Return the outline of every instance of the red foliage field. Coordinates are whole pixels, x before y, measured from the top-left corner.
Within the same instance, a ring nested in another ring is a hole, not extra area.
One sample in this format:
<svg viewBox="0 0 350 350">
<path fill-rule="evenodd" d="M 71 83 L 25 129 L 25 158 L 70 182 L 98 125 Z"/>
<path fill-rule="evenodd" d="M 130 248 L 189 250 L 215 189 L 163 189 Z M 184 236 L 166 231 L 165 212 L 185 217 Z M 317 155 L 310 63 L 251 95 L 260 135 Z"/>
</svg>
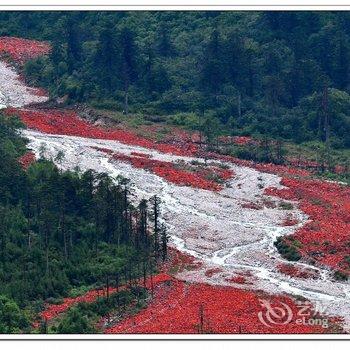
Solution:
<svg viewBox="0 0 350 350">
<path fill-rule="evenodd" d="M 228 162 L 243 166 L 252 167 L 260 171 L 281 175 L 296 176 L 310 176 L 311 172 L 308 170 L 291 166 L 260 163 L 236 158 L 231 156 L 227 156 L 212 152 L 203 152 L 197 145 L 192 142 L 187 133 L 181 133 L 175 137 L 176 141 L 172 139 L 163 142 L 159 142 L 146 138 L 137 135 L 132 131 L 121 128 L 106 128 L 94 125 L 80 118 L 76 112 L 68 110 L 46 110 L 18 109 L 10 108 L 6 110 L 8 114 L 18 115 L 27 126 L 32 129 L 51 134 L 57 134 L 109 140 L 115 140 L 130 145 L 138 146 L 150 149 L 154 149 L 160 152 L 181 156 L 196 156 Z M 221 170 L 221 176 L 231 177 L 228 171 Z M 180 135 L 184 135 L 182 140 Z"/>
<path fill-rule="evenodd" d="M 246 282 L 246 281 L 245 277 L 241 276 L 236 276 L 226 279 L 226 281 L 233 283 L 241 284 L 245 284 Z"/>
<path fill-rule="evenodd" d="M 324 333 L 325 329 L 320 326 L 305 325 L 296 323 L 299 310 L 297 305 L 292 299 L 282 296 L 270 296 L 257 292 L 238 289 L 230 287 L 216 286 L 205 284 L 191 284 L 169 277 L 168 281 L 163 281 L 155 284 L 154 297 L 148 306 L 137 314 L 127 318 L 105 330 L 107 334 L 124 333 L 157 334 L 161 333 L 168 334 L 185 334 L 208 333 L 232 334 L 243 333 L 259 334 L 270 333 Z M 281 306 L 281 302 L 287 304 L 293 315 L 289 321 L 282 319 L 287 324 L 274 324 L 270 327 L 263 324 L 259 318 L 259 312 L 264 313 L 265 309 L 261 305 L 260 299 L 268 300 L 273 307 Z M 203 322 L 200 321 L 202 315 Z"/>
<path fill-rule="evenodd" d="M 277 267 L 280 272 L 291 277 L 302 278 L 306 279 L 311 278 L 318 278 L 320 274 L 316 271 L 311 269 L 306 269 L 302 270 L 297 267 L 292 265 L 293 264 L 279 264 Z"/>
<path fill-rule="evenodd" d="M 98 289 L 92 290 L 81 296 L 76 297 L 72 298 L 64 298 L 62 303 L 58 304 L 47 304 L 45 310 L 39 314 L 39 318 L 49 321 L 57 316 L 62 313 L 65 312 L 73 306 L 77 304 L 82 302 L 89 303 L 93 302 L 99 297 L 106 296 L 107 291 L 106 288 Z M 116 290 L 116 288 L 109 287 L 109 293 L 114 293 Z M 125 287 L 121 287 L 120 290 L 125 289 Z M 39 326 L 36 323 L 35 326 Z"/>
<path fill-rule="evenodd" d="M 161 267 L 161 271 L 167 273 L 173 269 L 175 268 L 177 272 L 180 272 L 185 270 L 201 268 L 203 264 L 202 261 L 200 261 L 196 259 L 192 256 L 186 254 L 170 246 L 168 248 L 168 259 L 163 263 Z"/>
<path fill-rule="evenodd" d="M 108 334 L 123 333 L 138 333 L 147 334 L 158 333 L 171 334 L 226 333 L 230 334 L 241 333 L 295 333 L 299 334 L 312 333 L 324 333 L 330 331 L 318 325 L 296 323 L 296 319 L 300 319 L 300 308 L 297 303 L 287 296 L 272 296 L 261 292 L 243 290 L 231 287 L 215 286 L 202 283 L 187 283 L 170 276 L 167 272 L 162 272 L 157 275 L 147 279 L 146 286 L 152 293 L 152 298 L 147 307 L 133 316 L 129 316 L 117 323 L 109 326 L 103 331 Z M 97 297 L 106 296 L 107 292 L 106 288 L 89 291 L 84 295 L 74 298 L 65 298 L 61 305 L 47 305 L 45 310 L 38 316 L 48 322 L 68 310 L 73 306 L 82 302 L 90 303 L 96 301 Z M 274 307 L 285 307 L 282 303 L 286 304 L 290 309 L 291 317 L 287 322 L 287 317 L 277 319 L 275 323 L 268 326 L 264 325 L 259 317 L 259 313 L 265 315 L 266 311 L 262 304 L 261 300 L 268 301 Z M 179 262 L 193 264 L 194 260 L 180 252 L 171 249 L 170 267 Z M 238 276 L 232 279 L 232 283 L 245 283 L 244 277 Z M 116 288 L 110 287 L 109 294 L 116 293 Z M 315 318 L 315 314 L 311 314 L 304 319 Z M 332 319 L 338 325 L 341 319 Z M 124 290 L 127 286 L 121 286 L 118 290 Z M 103 325 L 102 319 L 97 325 Z M 203 323 L 200 322 L 201 314 L 203 318 Z M 38 322 L 32 326 L 39 327 Z"/>
<path fill-rule="evenodd" d="M 2 52 L 7 54 L 16 62 L 22 64 L 29 60 L 49 53 L 51 48 L 49 44 L 45 42 L 41 42 L 39 41 L 13 37 L 0 37 L 0 53 Z"/>
<path fill-rule="evenodd" d="M 131 163 L 134 167 L 148 170 L 172 183 L 182 186 L 186 186 L 214 191 L 218 191 L 222 189 L 222 186 L 216 182 L 207 178 L 211 174 L 216 174 L 222 181 L 228 179 L 233 175 L 232 171 L 225 169 L 220 169 L 216 167 L 209 167 L 206 169 L 201 169 L 194 171 L 181 169 L 175 164 L 171 162 L 156 160 L 138 156 L 134 157 L 118 153 L 114 153 L 113 158 L 120 161 Z"/>
<path fill-rule="evenodd" d="M 62 313 L 66 312 L 73 306 L 79 303 L 91 303 L 100 297 L 105 297 L 107 294 L 107 287 L 91 290 L 81 296 L 64 298 L 62 303 L 58 304 L 46 304 L 44 310 L 38 316 L 39 319 L 49 321 L 55 318 Z M 169 257 L 167 261 L 161 266 L 161 270 L 159 274 L 146 280 L 146 287 L 151 289 L 153 283 L 155 285 L 173 278 L 166 273 L 167 271 L 175 266 L 179 272 L 188 267 L 196 268 L 200 267 L 200 263 L 192 257 L 181 252 L 176 249 L 169 247 L 168 249 Z M 109 287 L 108 292 L 111 294 L 117 292 L 116 287 Z M 127 286 L 123 285 L 118 288 L 118 291 L 126 290 Z M 38 321 L 32 325 L 36 328 L 40 325 Z M 143 279 L 138 282 L 143 286 Z"/>
<path fill-rule="evenodd" d="M 107 287 L 103 288 L 91 290 L 84 294 L 80 296 L 76 297 L 70 297 L 64 298 L 62 303 L 58 304 L 47 304 L 44 311 L 43 311 L 37 316 L 43 320 L 49 321 L 57 317 L 58 315 L 67 311 L 73 306 L 79 303 L 91 303 L 96 301 L 100 297 L 107 297 Z M 146 280 L 146 288 L 150 289 L 155 285 L 169 279 L 168 275 L 164 273 L 161 273 Z M 123 285 L 118 288 L 113 287 L 109 287 L 108 292 L 110 294 L 127 289 L 128 287 L 127 285 Z M 38 322 L 34 324 L 34 327 L 38 327 L 39 323 Z M 143 280 L 140 279 L 139 284 L 143 284 Z"/>
<path fill-rule="evenodd" d="M 253 137 L 247 136 L 220 136 L 219 138 L 219 142 L 223 144 L 228 144 L 245 145 L 249 144 L 256 141 L 251 138 Z"/>
<path fill-rule="evenodd" d="M 207 270 L 206 269 L 205 276 L 207 277 L 211 277 L 223 271 L 221 268 L 212 268 Z"/>
<path fill-rule="evenodd" d="M 34 161 L 35 163 L 36 158 L 34 153 L 29 151 L 30 152 L 27 152 L 22 156 L 18 159 L 18 161 L 24 169 L 27 169 Z"/>
<path fill-rule="evenodd" d="M 298 220 L 290 216 L 287 216 L 285 220 L 282 222 L 282 226 L 294 226 L 298 224 Z"/>
<path fill-rule="evenodd" d="M 123 129 L 119 129 L 115 128 L 111 129 L 105 128 L 91 124 L 84 120 L 80 119 L 74 111 L 68 110 L 41 110 L 8 108 L 6 114 L 19 116 L 27 126 L 29 128 L 50 134 L 77 136 L 88 138 L 111 140 L 115 140 L 127 144 L 157 150 L 164 153 L 168 153 L 183 156 L 191 156 L 195 152 L 196 146 L 186 144 L 188 143 L 173 145 L 164 143 L 160 143 L 141 137 L 130 131 Z"/>
<path fill-rule="evenodd" d="M 131 152 L 131 155 L 135 157 L 150 158 L 151 158 L 153 157 L 149 154 L 137 152 Z"/>
<path fill-rule="evenodd" d="M 350 267 L 350 187 L 339 184 L 310 179 L 283 178 L 282 183 L 288 189 L 279 189 L 271 188 L 266 191 L 267 194 L 274 195 L 285 199 L 298 201 L 301 209 L 304 212 L 310 217 L 311 221 L 298 230 L 292 237 L 301 243 L 300 251 L 304 258 L 311 262 L 318 263 L 349 273 Z"/>
</svg>

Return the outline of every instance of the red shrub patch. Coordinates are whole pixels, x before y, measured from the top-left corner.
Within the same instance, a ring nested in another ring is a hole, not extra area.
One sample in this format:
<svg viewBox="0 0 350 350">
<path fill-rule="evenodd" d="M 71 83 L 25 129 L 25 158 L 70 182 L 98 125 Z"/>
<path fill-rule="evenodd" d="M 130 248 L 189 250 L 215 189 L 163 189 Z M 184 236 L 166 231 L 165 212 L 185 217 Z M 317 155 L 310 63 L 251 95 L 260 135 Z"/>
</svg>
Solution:
<svg viewBox="0 0 350 350">
<path fill-rule="evenodd" d="M 228 282 L 240 284 L 244 284 L 246 283 L 246 279 L 242 276 L 236 276 L 226 279 Z"/>
<path fill-rule="evenodd" d="M 133 157 L 122 154 L 115 153 L 112 157 L 118 160 L 131 163 L 135 167 L 149 170 L 161 177 L 172 183 L 182 186 L 187 186 L 209 190 L 218 191 L 222 188 L 220 185 L 215 182 L 206 179 L 198 173 L 194 173 L 186 170 L 177 169 L 173 163 L 145 158 L 137 157 Z"/>
<path fill-rule="evenodd" d="M 308 269 L 301 270 L 297 267 L 293 265 L 289 264 L 279 264 L 277 267 L 279 271 L 286 275 L 293 277 L 308 279 L 311 278 L 318 278 L 319 274 L 316 270 Z"/>
<path fill-rule="evenodd" d="M 79 136 L 89 138 L 111 140 L 115 140 L 125 144 L 133 145 L 157 150 L 164 153 L 168 153 L 183 156 L 191 156 L 196 149 L 195 146 L 182 145 L 183 147 L 161 143 L 157 143 L 139 136 L 129 131 L 122 129 L 109 129 L 93 125 L 79 118 L 77 114 L 73 111 L 65 110 L 44 110 L 18 109 L 10 108 L 6 110 L 8 114 L 18 115 L 21 119 L 28 127 L 45 133 L 75 136 Z"/>
<path fill-rule="evenodd" d="M 161 271 L 166 272 L 172 270 L 174 267 L 178 273 L 184 270 L 200 268 L 201 267 L 203 263 L 192 256 L 186 254 L 172 247 L 168 247 L 168 258 L 166 262 L 162 264 L 162 266 Z"/>
<path fill-rule="evenodd" d="M 288 157 L 290 158 L 287 158 L 288 163 L 292 166 L 300 168 L 304 168 L 309 169 L 315 171 L 321 169 L 322 167 L 322 164 L 319 163 L 315 161 L 313 161 L 302 159 L 292 158 Z M 335 165 L 334 172 L 338 174 L 342 174 L 346 172 L 348 170 L 343 166 L 339 165 Z M 323 165 L 323 167 L 327 168 L 326 167 L 326 165 Z"/>
<path fill-rule="evenodd" d="M 266 164 L 262 163 L 258 163 L 254 165 L 254 168 L 260 171 L 269 173 L 282 175 L 301 176 L 301 177 L 310 176 L 311 172 L 307 170 L 294 168 L 295 167 L 291 167 L 284 165 L 278 165 L 270 163 Z"/>
<path fill-rule="evenodd" d="M 308 223 L 298 230 L 293 236 L 296 240 L 300 241 L 302 247 L 300 252 L 305 258 L 328 266 L 335 269 L 350 272 L 350 263 L 347 258 L 350 254 L 350 187 L 338 184 L 316 180 L 305 180 L 284 178 L 281 183 L 289 188 L 285 189 L 267 189 L 266 193 L 289 200 L 298 200 L 300 208 L 309 216 L 312 221 Z"/>
<path fill-rule="evenodd" d="M 242 204 L 241 203 L 241 207 L 246 209 L 261 210 L 262 208 L 262 206 L 256 203 L 252 202 L 246 202 Z"/>
<path fill-rule="evenodd" d="M 212 277 L 214 275 L 219 273 L 223 271 L 221 268 L 214 268 L 206 270 L 205 275 L 207 277 Z"/>
<path fill-rule="evenodd" d="M 299 309 L 293 300 L 287 297 L 279 296 L 270 296 L 252 291 L 241 290 L 230 287 L 214 286 L 203 284 L 190 284 L 174 279 L 162 283 L 158 283 L 155 288 L 154 298 L 147 307 L 134 316 L 129 317 L 105 330 L 105 333 L 131 333 L 152 334 L 157 333 L 170 334 L 215 333 L 228 333 L 232 334 L 243 333 L 325 333 L 325 329 L 319 326 L 302 325 L 295 322 L 298 317 Z M 259 312 L 263 314 L 267 311 L 261 304 L 260 299 L 268 300 L 272 306 L 281 306 L 281 302 L 285 303 L 290 308 L 292 316 L 290 321 L 285 324 L 277 324 L 267 327 L 259 319 Z M 203 319 L 200 323 L 201 314 Z"/>
<path fill-rule="evenodd" d="M 152 158 L 152 155 L 138 152 L 131 152 L 131 155 L 137 157 L 148 158 Z"/>
<path fill-rule="evenodd" d="M 102 297 L 106 297 L 107 293 L 107 288 L 98 289 L 92 290 L 81 296 L 73 298 L 64 298 L 63 303 L 56 305 L 52 304 L 46 305 L 46 309 L 38 315 L 40 318 L 49 321 L 57 316 L 62 313 L 67 311 L 73 306 L 79 303 L 90 303 L 95 302 L 97 298 Z M 172 279 L 170 276 L 164 273 L 161 273 L 146 280 L 146 288 L 151 289 L 155 285 Z M 117 289 L 114 287 L 109 287 L 109 293 L 111 294 L 117 292 Z M 120 291 L 127 289 L 127 285 L 123 285 L 118 288 L 119 292 Z M 139 284 L 143 286 L 143 279 L 140 279 Z M 37 327 L 40 325 L 36 323 L 32 326 Z"/>
<path fill-rule="evenodd" d="M 135 145 L 177 155 L 187 155 L 192 154 L 192 150 L 177 148 L 171 145 L 165 144 L 159 144 L 143 138 L 125 130 L 119 129 L 106 129 L 90 124 L 79 118 L 75 112 L 71 111 L 49 110 L 33 110 L 15 109 L 7 109 L 7 113 L 18 115 L 21 119 L 29 128 L 34 129 L 50 134 L 59 134 L 99 139 L 116 140 L 126 144 Z M 164 178 L 168 181 L 181 185 L 216 191 L 220 190 L 222 186 L 213 180 L 207 179 L 211 172 L 224 181 L 228 179 L 234 174 L 231 170 L 211 166 L 206 169 L 202 167 L 201 171 L 191 171 L 179 169 L 172 163 L 147 159 L 150 157 L 142 153 L 134 152 L 134 157 L 121 155 L 114 155 L 116 159 L 129 162 L 139 168 L 147 169 Z M 105 149 L 99 149 L 111 154 L 113 151 Z"/>
<path fill-rule="evenodd" d="M 13 37 L 0 37 L 0 53 L 3 52 L 9 54 L 12 59 L 18 63 L 22 64 L 29 60 L 49 53 L 51 48 L 49 44 L 45 42 L 41 42 L 37 41 Z"/>
<path fill-rule="evenodd" d="M 223 143 L 224 144 L 228 144 L 245 145 L 251 143 L 253 139 L 251 137 L 247 136 L 222 136 L 220 137 L 219 138 L 219 142 Z"/>
<path fill-rule="evenodd" d="M 100 289 L 92 290 L 81 296 L 73 298 L 64 298 L 63 303 L 57 305 L 53 304 L 46 305 L 46 309 L 39 315 L 41 319 L 48 321 L 56 317 L 60 314 L 67 311 L 69 309 L 74 305 L 78 303 L 84 302 L 89 303 L 93 302 L 99 297 L 106 296 L 107 291 L 105 287 L 104 289 Z M 113 293 L 117 290 L 114 288 L 109 288 L 109 293 Z M 120 290 L 126 289 L 125 287 L 121 287 Z M 38 326 L 38 323 L 33 326 Z"/>
<path fill-rule="evenodd" d="M 244 145 L 248 144 L 252 142 L 252 138 L 248 136 L 235 136 L 233 139 L 234 143 L 238 145 Z"/>
<path fill-rule="evenodd" d="M 47 91 L 45 89 L 41 88 L 33 88 L 32 90 L 35 95 L 38 96 L 43 96 L 47 97 L 48 95 Z"/>
<path fill-rule="evenodd" d="M 289 216 L 283 221 L 282 226 L 294 226 L 298 224 L 298 220 L 290 216 Z"/>
<path fill-rule="evenodd" d="M 212 166 L 209 168 L 211 172 L 212 171 L 223 180 L 227 180 L 231 179 L 234 175 L 234 172 L 230 169 L 223 169 L 218 167 L 214 167 Z"/>
<path fill-rule="evenodd" d="M 34 161 L 35 163 L 36 158 L 34 153 L 32 152 L 28 152 L 26 153 L 18 159 L 18 161 L 24 169 L 27 169 Z"/>
</svg>

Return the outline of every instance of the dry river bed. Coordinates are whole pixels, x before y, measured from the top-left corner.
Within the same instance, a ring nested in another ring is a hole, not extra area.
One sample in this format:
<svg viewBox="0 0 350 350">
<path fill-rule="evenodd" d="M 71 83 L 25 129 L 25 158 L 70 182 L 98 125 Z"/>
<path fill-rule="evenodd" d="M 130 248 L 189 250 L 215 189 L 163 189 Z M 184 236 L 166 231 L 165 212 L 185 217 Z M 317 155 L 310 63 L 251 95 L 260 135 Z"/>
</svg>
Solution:
<svg viewBox="0 0 350 350">
<path fill-rule="evenodd" d="M 134 168 L 130 164 L 112 159 L 107 153 L 96 150 L 95 148 L 106 148 L 129 156 L 133 151 L 151 155 L 152 159 L 175 162 L 181 160 L 187 162 L 194 160 L 204 163 L 203 159 L 170 155 L 140 147 L 127 145 L 114 141 L 59 135 L 49 135 L 34 131 L 28 130 L 23 133 L 30 140 L 29 147 L 38 155 L 42 151 L 46 158 L 55 159 L 59 151 L 63 151 L 65 155 L 58 166 L 64 169 L 78 168 L 82 171 L 92 169 L 98 172 L 104 172 L 115 178 L 120 175 L 131 180 L 135 201 L 158 194 L 162 201 L 162 217 L 168 228 L 172 244 L 180 250 L 193 256 L 203 263 L 202 268 L 181 272 L 177 277 L 187 281 L 236 286 L 241 288 L 260 289 L 272 294 L 284 293 L 304 297 L 317 304 L 326 314 L 341 316 L 350 324 L 350 306 L 348 302 L 350 294 L 350 287 L 348 283 L 331 281 L 331 275 L 328 271 L 301 262 L 293 263 L 294 266 L 315 270 L 320 277 L 316 279 L 305 279 L 286 276 L 278 271 L 277 265 L 286 261 L 280 257 L 273 244 L 277 237 L 291 233 L 307 221 L 307 217 L 298 208 L 297 203 L 291 202 L 293 209 L 287 210 L 280 208 L 278 204 L 280 199 L 264 195 L 264 190 L 271 186 L 281 188 L 279 176 L 262 172 L 246 167 L 226 163 L 236 174 L 222 191 L 216 192 L 171 184 L 146 170 Z M 282 223 L 288 215 L 299 220 L 297 225 L 284 227 Z M 246 280 L 246 284 L 235 284 L 227 280 L 232 277 L 243 274 Z M 250 202 L 262 204 L 261 210 L 244 208 L 241 206 Z M 220 267 L 221 271 L 214 274 L 205 275 L 206 270 Z M 275 208 L 263 204 L 275 202 Z"/>
</svg>

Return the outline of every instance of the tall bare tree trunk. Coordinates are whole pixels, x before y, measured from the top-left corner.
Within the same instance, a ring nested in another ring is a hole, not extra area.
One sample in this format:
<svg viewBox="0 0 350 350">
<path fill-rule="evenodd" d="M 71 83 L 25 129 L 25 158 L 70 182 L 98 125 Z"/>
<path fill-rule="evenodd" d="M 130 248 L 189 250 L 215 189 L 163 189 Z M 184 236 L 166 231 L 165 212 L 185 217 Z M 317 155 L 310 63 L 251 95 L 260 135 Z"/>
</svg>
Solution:
<svg viewBox="0 0 350 350">
<path fill-rule="evenodd" d="M 323 94 L 322 105 L 323 110 L 324 114 L 324 126 L 325 138 L 326 156 L 327 168 L 330 169 L 330 162 L 331 164 L 330 157 L 330 125 L 329 121 L 328 100 L 329 100 L 328 93 L 328 87 L 329 86 L 325 85 Z"/>
<path fill-rule="evenodd" d="M 129 83 L 127 80 L 125 83 L 125 87 L 124 104 L 124 112 L 127 116 L 129 112 L 128 93 L 129 93 Z"/>
</svg>

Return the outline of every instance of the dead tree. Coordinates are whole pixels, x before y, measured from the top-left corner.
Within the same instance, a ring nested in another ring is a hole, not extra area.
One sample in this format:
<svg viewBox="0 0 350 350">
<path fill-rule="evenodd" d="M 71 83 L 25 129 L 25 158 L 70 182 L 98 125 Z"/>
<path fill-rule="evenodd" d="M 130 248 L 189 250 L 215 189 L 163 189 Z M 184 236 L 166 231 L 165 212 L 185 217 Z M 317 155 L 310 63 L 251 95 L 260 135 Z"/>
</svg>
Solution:
<svg viewBox="0 0 350 350">
<path fill-rule="evenodd" d="M 324 120 L 323 124 L 324 134 L 325 152 L 326 152 L 325 156 L 328 170 L 329 170 L 331 166 L 330 151 L 330 122 L 329 107 L 328 109 L 329 103 L 328 88 L 327 84 L 325 84 L 323 92 L 322 101 L 322 108 Z"/>
</svg>

